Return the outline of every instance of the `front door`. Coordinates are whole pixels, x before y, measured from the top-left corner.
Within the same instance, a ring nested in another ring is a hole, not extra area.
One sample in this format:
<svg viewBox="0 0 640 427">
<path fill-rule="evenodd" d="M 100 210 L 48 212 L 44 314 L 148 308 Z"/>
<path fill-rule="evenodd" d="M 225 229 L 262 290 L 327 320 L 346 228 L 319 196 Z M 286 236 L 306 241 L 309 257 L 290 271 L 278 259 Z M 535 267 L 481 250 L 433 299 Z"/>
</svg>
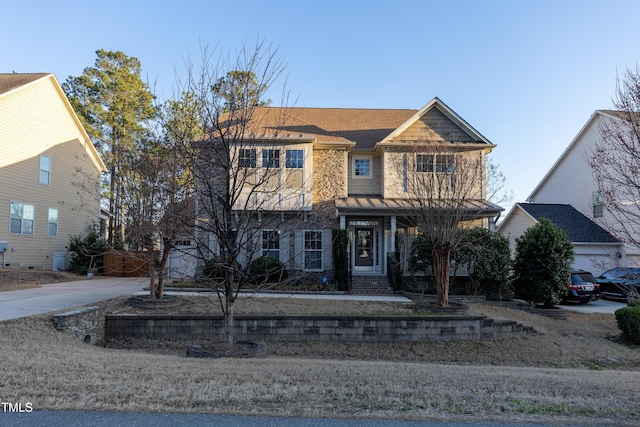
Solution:
<svg viewBox="0 0 640 427">
<path fill-rule="evenodd" d="M 373 270 L 374 262 L 374 229 L 371 227 L 355 227 L 355 241 L 354 264 L 357 270 Z"/>
</svg>

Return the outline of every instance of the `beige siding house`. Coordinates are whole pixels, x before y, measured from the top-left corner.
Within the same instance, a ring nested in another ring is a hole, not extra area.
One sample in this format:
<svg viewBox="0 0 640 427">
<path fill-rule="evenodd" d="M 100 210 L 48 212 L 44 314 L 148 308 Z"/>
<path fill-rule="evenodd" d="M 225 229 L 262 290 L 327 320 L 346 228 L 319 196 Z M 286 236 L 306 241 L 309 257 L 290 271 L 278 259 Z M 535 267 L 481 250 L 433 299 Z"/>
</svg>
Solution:
<svg viewBox="0 0 640 427">
<path fill-rule="evenodd" d="M 367 277 L 367 283 L 386 281 L 388 256 L 398 251 L 407 254 L 407 248 L 417 231 L 411 220 L 411 201 L 416 198 L 407 184 L 418 175 L 427 173 L 445 175 L 450 183 L 462 178 L 464 171 L 454 169 L 454 158 L 471 157 L 481 172 L 473 190 L 470 211 L 480 226 L 491 228 L 502 209 L 486 200 L 485 157 L 495 146 L 436 97 L 419 110 L 402 109 L 287 108 L 285 121 L 269 120 L 283 118 L 276 109 L 265 107 L 256 109 L 252 119 L 262 127 L 256 132 L 270 142 L 267 149 L 260 140 L 245 137 L 243 145 L 246 155 L 239 158 L 259 170 L 261 153 L 278 151 L 277 158 L 282 159 L 278 166 L 286 174 L 290 167 L 298 167 L 311 186 L 305 186 L 303 203 L 285 205 L 274 195 L 273 211 L 281 206 L 301 213 L 280 224 L 278 230 L 265 230 L 265 237 L 278 236 L 262 246 L 264 254 L 276 257 L 293 269 L 311 272 L 328 272 L 332 270 L 331 247 L 331 231 L 335 228 L 347 229 L 350 235 L 349 266 L 354 280 L 359 276 Z M 301 162 L 295 166 L 289 163 L 289 157 L 297 148 Z M 443 146 L 449 154 L 438 158 Z M 402 242 L 403 248 L 396 248 L 396 242 Z"/>
<path fill-rule="evenodd" d="M 105 171 L 105 167 L 53 74 L 0 74 L 0 258 L 3 268 L 64 269 L 69 261 L 66 247 L 71 235 L 87 232 L 98 220 L 100 213 L 99 196 L 82 188 L 99 188 L 100 176 Z"/>
<path fill-rule="evenodd" d="M 576 256 L 574 267 L 591 271 L 594 275 L 598 275 L 608 269 L 618 266 L 640 266 L 640 254 L 637 249 L 602 234 L 614 220 L 611 214 L 603 206 L 597 190 L 597 184 L 587 160 L 592 154 L 596 146 L 601 140 L 599 128 L 603 121 L 616 120 L 615 112 L 604 110 L 596 110 L 552 167 L 533 191 L 526 201 L 533 205 L 548 205 L 544 212 L 535 211 L 540 215 L 552 220 L 550 209 L 564 209 L 567 205 L 579 212 L 585 218 L 585 222 L 566 222 L 563 228 L 572 236 L 576 236 L 579 231 L 581 236 L 573 239 Z M 498 228 L 500 234 L 510 237 L 513 250 L 515 246 L 515 240 L 530 226 L 537 222 L 536 217 L 527 213 L 526 209 L 538 209 L 527 204 L 517 204 L 507 215 Z M 580 230 L 575 228 L 580 224 Z"/>
</svg>

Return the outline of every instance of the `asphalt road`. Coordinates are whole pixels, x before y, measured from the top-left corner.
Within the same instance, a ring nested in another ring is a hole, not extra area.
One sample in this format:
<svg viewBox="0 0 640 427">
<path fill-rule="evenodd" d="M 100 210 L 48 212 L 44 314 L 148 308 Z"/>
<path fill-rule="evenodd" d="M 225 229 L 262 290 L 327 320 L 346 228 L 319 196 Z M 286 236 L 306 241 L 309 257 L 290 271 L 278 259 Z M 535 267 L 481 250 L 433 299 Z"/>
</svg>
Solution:
<svg viewBox="0 0 640 427">
<path fill-rule="evenodd" d="M 149 278 L 114 278 L 110 277 L 43 285 L 35 288 L 13 291 L 0 292 L 0 321 L 45 313 L 98 302 L 122 296 L 134 294 L 143 290 L 144 286 L 148 286 Z"/>
<path fill-rule="evenodd" d="M 122 426 L 133 427 L 144 427 L 148 426 L 159 427 L 189 426 L 200 427 L 210 426 L 239 427 L 469 427 L 473 426 L 488 427 L 524 427 L 561 426 L 558 424 L 536 424 L 494 423 L 472 422 L 467 423 L 457 422 L 376 420 L 367 419 L 363 420 L 347 419 L 315 418 L 284 418 L 276 417 L 217 415 L 205 414 L 169 414 L 147 413 L 105 412 L 75 411 L 34 411 L 30 413 L 2 413 L 0 406 L 0 426 L 22 427 L 35 426 L 60 427 L 85 426 L 100 427 Z M 575 424 L 571 427 L 580 427 Z"/>
</svg>

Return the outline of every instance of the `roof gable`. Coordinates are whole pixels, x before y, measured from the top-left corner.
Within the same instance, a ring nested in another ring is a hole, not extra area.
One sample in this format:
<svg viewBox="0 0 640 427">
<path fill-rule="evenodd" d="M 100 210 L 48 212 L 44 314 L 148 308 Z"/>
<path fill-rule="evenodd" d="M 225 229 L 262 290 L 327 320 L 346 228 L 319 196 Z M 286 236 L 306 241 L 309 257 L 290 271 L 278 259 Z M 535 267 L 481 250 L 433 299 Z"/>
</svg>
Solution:
<svg viewBox="0 0 640 427">
<path fill-rule="evenodd" d="M 419 110 L 411 117 L 382 140 L 380 145 L 389 145 L 395 142 L 405 142 L 466 143 L 477 143 L 486 145 L 491 149 L 494 145 L 439 99 L 436 97 Z"/>
<path fill-rule="evenodd" d="M 436 142 L 484 144 L 489 148 L 495 147 L 490 142 L 442 102 L 437 97 L 419 110 L 411 109 L 362 109 L 340 108 L 317 108 L 295 107 L 290 108 L 264 107 L 255 108 L 251 119 L 253 126 L 262 130 L 256 130 L 257 134 L 265 133 L 285 135 L 290 134 L 313 135 L 316 141 L 322 143 L 341 143 L 355 145 L 354 149 L 372 151 L 377 147 L 397 143 Z M 278 109 L 283 112 L 274 114 Z"/>
<path fill-rule="evenodd" d="M 45 73 L 19 74 L 0 74 L 0 102 L 10 99 L 9 94 L 39 83 L 50 81 L 58 94 L 75 125 L 76 125 L 84 140 L 82 142 L 86 149 L 89 153 L 94 164 L 102 172 L 106 172 L 106 168 L 90 138 L 83 127 L 77 115 L 71 105 L 62 88 L 53 74 Z"/>
<path fill-rule="evenodd" d="M 523 210 L 537 221 L 542 218 L 546 218 L 565 232 L 572 243 L 621 243 L 616 238 L 607 231 L 581 213 L 572 206 L 564 204 L 546 204 L 524 203 L 518 203 L 517 206 Z"/>
<path fill-rule="evenodd" d="M 614 119 L 619 118 L 619 112 L 611 110 L 596 110 L 563 152 L 526 199 L 528 201 L 534 200 L 537 195 L 549 181 L 556 171 L 572 152 L 580 143 L 587 132 L 596 121 L 602 118 L 607 118 Z"/>
<path fill-rule="evenodd" d="M 0 73 L 0 97 L 14 90 L 40 79 L 45 77 L 50 75 L 46 73 L 38 73 L 20 74 L 16 73 L 10 74 L 6 74 Z"/>
</svg>

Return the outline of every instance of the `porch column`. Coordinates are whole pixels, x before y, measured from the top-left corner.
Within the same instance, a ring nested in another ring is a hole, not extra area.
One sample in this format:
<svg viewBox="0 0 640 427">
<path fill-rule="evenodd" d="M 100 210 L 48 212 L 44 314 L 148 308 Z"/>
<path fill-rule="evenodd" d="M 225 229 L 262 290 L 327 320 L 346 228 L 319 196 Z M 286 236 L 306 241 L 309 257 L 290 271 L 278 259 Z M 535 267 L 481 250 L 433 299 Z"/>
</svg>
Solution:
<svg viewBox="0 0 640 427">
<path fill-rule="evenodd" d="M 396 250 L 395 245 L 395 238 L 397 226 L 396 219 L 397 219 L 396 215 L 392 215 L 391 218 L 391 237 L 390 248 L 390 252 L 395 253 Z"/>
<path fill-rule="evenodd" d="M 339 216 L 340 220 L 340 229 L 345 229 L 346 227 L 346 217 L 345 215 L 341 215 Z"/>
</svg>

